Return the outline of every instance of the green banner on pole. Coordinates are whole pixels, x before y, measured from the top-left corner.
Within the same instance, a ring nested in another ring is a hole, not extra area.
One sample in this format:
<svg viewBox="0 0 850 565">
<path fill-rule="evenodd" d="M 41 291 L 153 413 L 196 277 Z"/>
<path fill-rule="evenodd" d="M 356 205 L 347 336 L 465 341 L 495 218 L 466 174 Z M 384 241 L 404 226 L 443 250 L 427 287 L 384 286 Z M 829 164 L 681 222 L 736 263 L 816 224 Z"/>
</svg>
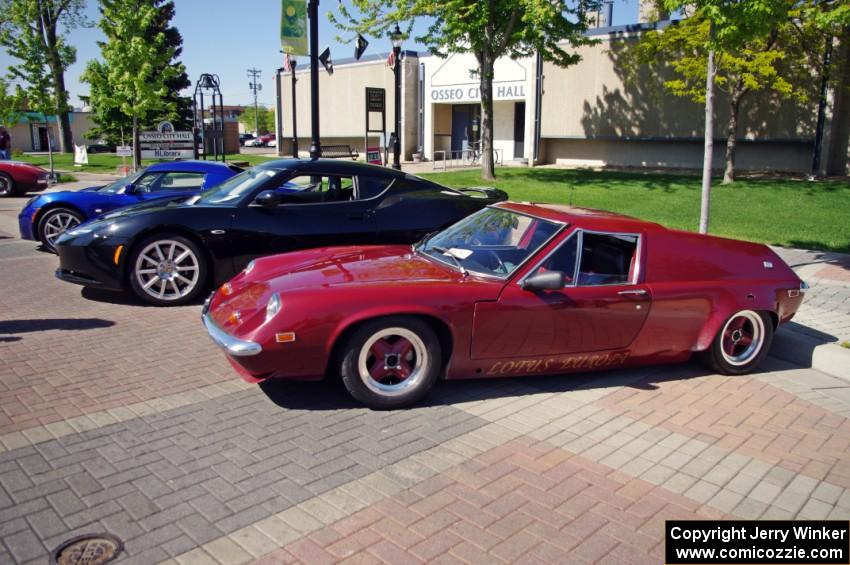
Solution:
<svg viewBox="0 0 850 565">
<path fill-rule="evenodd" d="M 281 25 L 281 43 L 284 53 L 295 55 L 308 55 L 307 0 L 282 0 Z"/>
</svg>

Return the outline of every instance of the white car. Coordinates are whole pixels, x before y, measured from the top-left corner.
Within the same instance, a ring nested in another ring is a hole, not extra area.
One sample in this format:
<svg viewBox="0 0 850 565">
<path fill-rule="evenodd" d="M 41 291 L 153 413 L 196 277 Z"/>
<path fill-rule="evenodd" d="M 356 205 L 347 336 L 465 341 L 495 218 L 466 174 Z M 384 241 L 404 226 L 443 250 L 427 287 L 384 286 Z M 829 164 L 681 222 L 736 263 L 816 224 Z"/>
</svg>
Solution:
<svg viewBox="0 0 850 565">
<path fill-rule="evenodd" d="M 263 146 L 263 144 L 260 140 L 259 138 L 252 138 L 254 139 L 249 139 L 244 142 L 243 146 L 246 147 L 259 147 Z"/>
<path fill-rule="evenodd" d="M 271 140 L 265 145 L 268 147 L 272 147 L 276 148 L 277 146 L 277 142 L 276 138 Z"/>
</svg>

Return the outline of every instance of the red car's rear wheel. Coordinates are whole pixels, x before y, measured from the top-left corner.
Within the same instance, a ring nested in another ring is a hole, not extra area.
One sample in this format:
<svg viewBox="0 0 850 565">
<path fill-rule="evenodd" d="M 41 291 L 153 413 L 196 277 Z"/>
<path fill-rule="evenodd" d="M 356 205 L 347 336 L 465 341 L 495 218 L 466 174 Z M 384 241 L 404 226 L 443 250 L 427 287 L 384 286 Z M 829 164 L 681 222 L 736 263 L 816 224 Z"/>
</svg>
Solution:
<svg viewBox="0 0 850 565">
<path fill-rule="evenodd" d="M 402 316 L 371 320 L 358 328 L 344 345 L 341 372 L 344 384 L 353 397 L 372 408 L 385 409 L 401 407 L 415 402 L 423 397 L 434 384 L 441 370 L 441 348 L 438 338 L 428 324 L 417 318 Z"/>
<path fill-rule="evenodd" d="M 14 181 L 11 176 L 6 173 L 0 171 L 0 197 L 8 196 L 12 196 L 15 194 L 16 186 Z"/>
<path fill-rule="evenodd" d="M 703 355 L 706 362 L 710 367 L 724 374 L 741 374 L 749 372 L 757 366 L 768 353 L 772 342 L 774 330 L 772 320 L 766 313 L 749 310 L 743 310 L 735 313 L 727 319 L 716 336 L 711 346 Z"/>
</svg>

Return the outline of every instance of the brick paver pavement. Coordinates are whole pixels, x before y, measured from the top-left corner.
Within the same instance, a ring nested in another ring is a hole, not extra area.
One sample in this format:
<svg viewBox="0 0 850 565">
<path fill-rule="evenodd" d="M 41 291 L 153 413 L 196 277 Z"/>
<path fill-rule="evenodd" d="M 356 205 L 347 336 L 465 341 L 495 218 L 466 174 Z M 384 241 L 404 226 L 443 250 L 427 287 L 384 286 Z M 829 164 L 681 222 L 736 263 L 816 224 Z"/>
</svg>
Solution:
<svg viewBox="0 0 850 565">
<path fill-rule="evenodd" d="M 125 297 L 82 290 L 52 277 L 57 259 L 0 232 L 0 476 L 0 563 L 41 563 L 60 542 L 78 533 L 108 531 L 127 542 L 121 563 L 333 563 L 493 563 L 518 561 L 548 563 L 662 563 L 664 520 L 678 518 L 850 518 L 850 386 L 846 381 L 770 358 L 760 374 L 734 378 L 712 375 L 695 364 L 571 376 L 440 383 L 425 404 L 404 411 L 374 412 L 355 405 L 337 382 L 251 386 L 241 382 L 201 329 L 198 305 L 171 309 L 149 308 Z"/>
</svg>

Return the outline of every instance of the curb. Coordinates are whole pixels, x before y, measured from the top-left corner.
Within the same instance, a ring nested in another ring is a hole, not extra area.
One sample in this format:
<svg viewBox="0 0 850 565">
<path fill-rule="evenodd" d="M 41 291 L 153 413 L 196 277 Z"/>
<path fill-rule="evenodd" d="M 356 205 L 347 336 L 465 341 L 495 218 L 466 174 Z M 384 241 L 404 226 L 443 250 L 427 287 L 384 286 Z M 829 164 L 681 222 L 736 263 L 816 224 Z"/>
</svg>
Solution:
<svg viewBox="0 0 850 565">
<path fill-rule="evenodd" d="M 829 342 L 786 328 L 780 328 L 775 335 L 770 354 L 775 357 L 804 367 L 809 367 L 850 382 L 850 349 L 843 348 L 834 342 Z"/>
</svg>

